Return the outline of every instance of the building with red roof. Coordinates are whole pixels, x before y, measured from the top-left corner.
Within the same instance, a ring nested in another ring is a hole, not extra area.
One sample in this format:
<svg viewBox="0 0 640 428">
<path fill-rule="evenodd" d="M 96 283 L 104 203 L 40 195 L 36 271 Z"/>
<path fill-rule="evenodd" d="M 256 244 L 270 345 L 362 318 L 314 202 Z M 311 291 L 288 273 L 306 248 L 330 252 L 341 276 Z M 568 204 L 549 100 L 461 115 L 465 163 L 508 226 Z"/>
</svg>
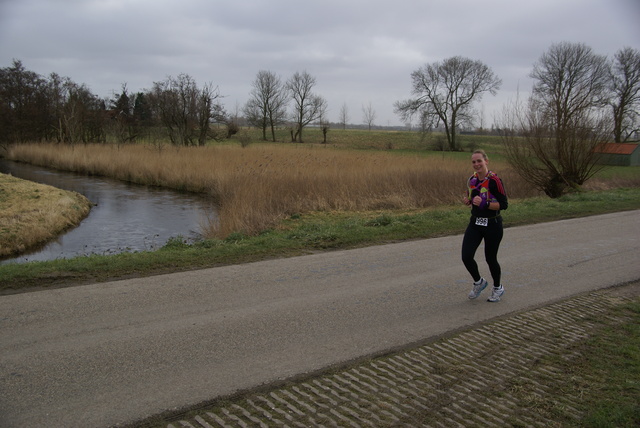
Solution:
<svg viewBox="0 0 640 428">
<path fill-rule="evenodd" d="M 640 166 L 640 145 L 636 143 L 605 143 L 597 146 L 595 150 L 596 153 L 600 154 L 598 163 L 607 165 L 624 166 Z"/>
</svg>

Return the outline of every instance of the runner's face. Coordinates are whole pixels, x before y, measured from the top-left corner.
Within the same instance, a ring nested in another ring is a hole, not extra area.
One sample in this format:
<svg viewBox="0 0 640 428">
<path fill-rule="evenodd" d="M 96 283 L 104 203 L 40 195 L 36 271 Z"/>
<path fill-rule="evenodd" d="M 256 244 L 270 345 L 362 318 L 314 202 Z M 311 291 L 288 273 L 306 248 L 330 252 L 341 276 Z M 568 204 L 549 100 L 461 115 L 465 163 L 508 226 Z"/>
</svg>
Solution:
<svg viewBox="0 0 640 428">
<path fill-rule="evenodd" d="M 472 163 L 474 170 L 480 174 L 484 174 L 485 176 L 488 171 L 488 164 L 486 160 L 484 159 L 483 155 L 479 153 L 476 153 L 472 155 Z"/>
</svg>

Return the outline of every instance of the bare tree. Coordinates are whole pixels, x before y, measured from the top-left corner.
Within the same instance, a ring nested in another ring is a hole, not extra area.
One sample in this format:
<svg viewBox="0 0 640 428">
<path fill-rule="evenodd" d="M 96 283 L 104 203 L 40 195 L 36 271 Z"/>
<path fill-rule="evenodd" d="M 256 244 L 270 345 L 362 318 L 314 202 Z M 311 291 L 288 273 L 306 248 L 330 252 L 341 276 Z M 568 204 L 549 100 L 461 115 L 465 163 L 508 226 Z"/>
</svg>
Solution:
<svg viewBox="0 0 640 428">
<path fill-rule="evenodd" d="M 616 52 L 611 68 L 610 87 L 611 93 L 611 98 L 610 105 L 613 111 L 614 125 L 613 133 L 615 142 L 637 141 L 640 135 L 640 51 L 627 47 Z"/>
<path fill-rule="evenodd" d="M 340 110 L 339 115 L 339 122 L 342 126 L 343 130 L 346 129 L 346 126 L 349 120 L 348 107 L 346 103 L 343 103 Z"/>
<path fill-rule="evenodd" d="M 292 118 L 295 124 L 295 131 L 292 140 L 302 142 L 302 132 L 305 126 L 306 126 L 326 115 L 327 103 L 325 99 L 320 96 L 313 93 L 312 90 L 316 83 L 316 79 L 305 71 L 301 73 L 297 72 L 288 80 L 286 85 L 289 91 L 294 104 Z"/>
<path fill-rule="evenodd" d="M 180 74 L 176 80 L 169 76 L 166 80 L 159 82 L 154 82 L 152 91 L 149 95 L 155 114 L 164 127 L 171 142 L 175 145 L 189 145 L 192 141 L 191 131 L 195 127 L 192 115 L 189 109 L 191 103 L 187 101 L 194 97 L 193 90 L 195 87 L 195 82 L 190 76 Z"/>
<path fill-rule="evenodd" d="M 93 142 L 105 142 L 105 129 L 106 107 L 103 102 L 88 89 L 85 84 L 79 85 L 74 83 L 69 80 L 66 84 L 65 93 L 61 108 L 59 121 L 60 125 L 60 133 L 63 141 L 73 144 L 82 142 L 86 143 Z"/>
<path fill-rule="evenodd" d="M 607 95 L 607 87 L 608 69 L 606 57 L 593 53 L 592 49 L 583 44 L 563 42 L 552 46 L 539 60 L 534 66 L 530 75 L 535 81 L 533 89 L 533 100 L 555 128 L 556 137 L 561 144 L 563 137 L 563 131 L 572 129 L 574 120 L 578 120 L 598 107 L 604 106 Z"/>
<path fill-rule="evenodd" d="M 371 102 L 366 106 L 362 105 L 363 116 L 363 120 L 368 127 L 369 132 L 370 131 L 376 118 L 376 112 L 373 108 Z"/>
<path fill-rule="evenodd" d="M 478 129 L 480 133 L 484 133 L 486 131 L 485 126 L 485 108 L 484 104 L 482 104 L 480 109 L 477 114 L 478 120 Z"/>
<path fill-rule="evenodd" d="M 109 118 L 106 109 L 105 102 L 92 93 L 86 86 L 77 84 L 67 77 L 62 77 L 52 72 L 46 84 L 45 104 L 48 111 L 46 123 L 49 128 L 44 136 L 49 140 L 55 139 L 59 142 L 75 143 L 84 142 L 106 142 L 106 130 Z"/>
<path fill-rule="evenodd" d="M 84 113 L 82 102 L 82 96 L 76 89 L 72 90 L 63 110 L 62 120 L 63 130 L 64 128 L 65 141 L 75 145 L 82 140 L 82 117 Z"/>
<path fill-rule="evenodd" d="M 227 116 L 222 105 L 217 101 L 220 97 L 217 87 L 214 87 L 212 83 L 206 83 L 197 93 L 195 108 L 196 118 L 198 129 L 198 146 L 204 146 L 208 137 L 210 136 L 216 139 L 220 139 L 220 135 L 211 132 L 210 123 L 228 123 Z M 229 135 L 225 131 L 224 136 Z"/>
<path fill-rule="evenodd" d="M 606 58 L 595 54 L 583 44 L 560 43 L 552 46 L 534 66 L 531 76 L 535 81 L 532 94 L 526 106 L 517 105 L 504 116 L 509 116 L 502 128 L 507 130 L 504 140 L 508 160 L 522 176 L 551 197 L 558 197 L 570 190 L 579 187 L 597 171 L 597 156 L 594 149 L 611 135 L 611 121 L 604 111 L 606 93 L 607 67 Z"/>
<path fill-rule="evenodd" d="M 428 64 L 413 72 L 411 76 L 413 84 L 412 94 L 416 97 L 395 103 L 395 111 L 403 121 L 408 121 L 417 113 L 420 117 L 421 122 L 428 124 L 428 128 L 434 128 L 441 124 L 444 126 L 450 150 L 459 150 L 456 139 L 457 129 L 460 124 L 472 121 L 472 102 L 479 101 L 485 92 L 495 95 L 501 85 L 501 81 L 488 66 L 479 61 L 456 56 L 437 63 Z"/>
<path fill-rule="evenodd" d="M 271 132 L 272 141 L 276 142 L 275 131 L 276 127 L 284 123 L 286 115 L 286 108 L 289 98 L 286 88 L 279 77 L 272 72 L 263 70 L 258 72 L 257 76 L 252 85 L 251 96 L 244 108 L 245 115 L 251 124 L 262 129 L 263 136 L 263 140 L 267 140 L 266 132 L 269 127 Z"/>
<path fill-rule="evenodd" d="M 259 99 L 253 98 L 249 98 L 243 107 L 243 113 L 246 120 L 248 124 L 256 127 L 262 130 L 262 139 L 266 141 L 267 139 L 268 118 L 265 111 L 264 106 Z"/>
<path fill-rule="evenodd" d="M 210 133 L 210 122 L 215 121 L 224 122 L 225 112 L 218 100 L 220 96 L 217 89 L 210 84 L 206 84 L 202 89 L 198 89 L 196 82 L 192 77 L 186 74 L 179 74 L 176 79 L 170 76 L 164 81 L 155 83 L 149 96 L 156 114 L 166 130 L 171 141 L 175 145 L 204 145 Z"/>
<path fill-rule="evenodd" d="M 55 73 L 51 73 L 47 85 L 47 94 L 49 114 L 49 125 L 51 128 L 51 134 L 47 135 L 47 139 L 54 140 L 61 142 L 65 141 L 65 137 L 64 128 L 62 124 L 63 109 L 67 98 L 68 98 L 68 92 L 73 85 L 73 84 L 69 78 L 65 78 Z"/>
</svg>

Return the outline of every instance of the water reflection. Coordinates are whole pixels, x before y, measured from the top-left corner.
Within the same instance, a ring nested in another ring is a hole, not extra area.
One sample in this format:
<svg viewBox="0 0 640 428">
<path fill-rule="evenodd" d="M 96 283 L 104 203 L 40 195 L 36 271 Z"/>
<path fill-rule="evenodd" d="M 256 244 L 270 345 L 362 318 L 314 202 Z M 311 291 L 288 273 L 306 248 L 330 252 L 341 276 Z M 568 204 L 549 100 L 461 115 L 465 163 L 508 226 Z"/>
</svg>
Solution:
<svg viewBox="0 0 640 428">
<path fill-rule="evenodd" d="M 187 194 L 161 189 L 124 183 L 119 181 L 56 171 L 40 167 L 0 159 L 0 172 L 36 182 L 50 185 L 61 189 L 75 191 L 82 194 L 95 204 L 87 218 L 77 227 L 67 232 L 37 251 L 14 258 L 5 260 L 0 263 L 51 260 L 91 254 L 112 254 L 129 251 L 153 250 L 162 246 L 171 238 L 179 235 L 187 239 L 193 240 L 199 236 L 201 226 L 212 209 L 207 200 L 199 195 Z"/>
</svg>

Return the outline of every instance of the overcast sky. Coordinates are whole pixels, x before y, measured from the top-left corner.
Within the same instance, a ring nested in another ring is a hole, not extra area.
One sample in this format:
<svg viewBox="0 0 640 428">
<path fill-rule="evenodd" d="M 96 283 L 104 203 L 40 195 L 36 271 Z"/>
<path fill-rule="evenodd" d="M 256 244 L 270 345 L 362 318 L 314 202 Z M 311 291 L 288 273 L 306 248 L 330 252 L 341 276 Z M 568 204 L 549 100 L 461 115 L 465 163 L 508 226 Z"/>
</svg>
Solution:
<svg viewBox="0 0 640 428">
<path fill-rule="evenodd" d="M 329 120 L 337 121 L 341 106 L 346 103 L 351 123 L 363 123 L 362 107 L 370 103 L 377 115 L 376 125 L 395 125 L 401 122 L 393 112 L 394 101 L 410 97 L 411 72 L 426 64 L 459 55 L 485 63 L 504 81 L 497 97 L 486 94 L 476 108 L 484 112 L 485 126 L 489 126 L 506 102 L 530 91 L 532 82 L 528 77 L 534 63 L 552 44 L 565 41 L 585 43 L 597 53 L 610 56 L 626 45 L 640 50 L 640 0 L 292 0 L 0 0 L 0 67 L 9 67 L 14 59 L 21 60 L 26 69 L 47 77 L 52 72 L 85 84 L 99 97 L 111 97 L 125 82 L 130 91 L 149 89 L 154 82 L 183 73 L 191 75 L 200 86 L 208 82 L 218 87 L 227 111 L 232 112 L 244 105 L 258 70 L 269 70 L 285 80 L 297 71 L 306 71 L 316 78 L 315 92 L 328 100 Z"/>
</svg>

